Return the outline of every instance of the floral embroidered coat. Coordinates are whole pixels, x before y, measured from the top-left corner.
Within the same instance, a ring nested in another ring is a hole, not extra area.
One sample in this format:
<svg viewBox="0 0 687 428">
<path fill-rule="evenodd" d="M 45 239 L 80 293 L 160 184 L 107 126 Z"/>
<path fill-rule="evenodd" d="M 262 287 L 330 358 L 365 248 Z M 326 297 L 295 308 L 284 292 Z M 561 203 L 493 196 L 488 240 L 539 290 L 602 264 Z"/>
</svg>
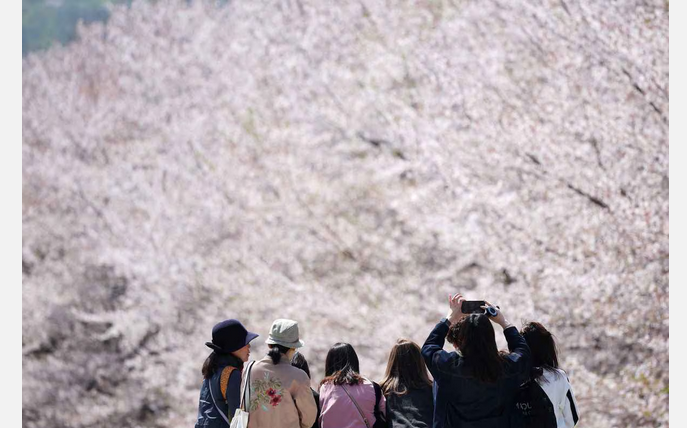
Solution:
<svg viewBox="0 0 687 428">
<path fill-rule="evenodd" d="M 270 357 L 266 357 L 252 365 L 250 376 L 250 384 L 249 423 L 248 428 L 310 428 L 315 423 L 317 412 L 317 406 L 310 387 L 310 380 L 305 372 L 291 365 L 287 358 L 283 357 L 279 363 L 274 365 Z"/>
</svg>

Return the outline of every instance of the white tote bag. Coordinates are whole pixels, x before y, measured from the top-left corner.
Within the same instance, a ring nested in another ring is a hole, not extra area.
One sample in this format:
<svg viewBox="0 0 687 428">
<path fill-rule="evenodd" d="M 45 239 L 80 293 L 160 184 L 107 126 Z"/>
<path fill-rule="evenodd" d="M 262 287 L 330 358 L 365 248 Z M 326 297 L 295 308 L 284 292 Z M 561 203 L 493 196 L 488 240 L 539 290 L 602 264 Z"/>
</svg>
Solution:
<svg viewBox="0 0 687 428">
<path fill-rule="evenodd" d="M 241 404 L 236 410 L 234 415 L 231 421 L 230 428 L 248 428 L 249 414 L 248 410 L 250 405 L 250 374 L 254 361 L 252 361 L 248 366 L 241 390 L 242 394 Z"/>
</svg>

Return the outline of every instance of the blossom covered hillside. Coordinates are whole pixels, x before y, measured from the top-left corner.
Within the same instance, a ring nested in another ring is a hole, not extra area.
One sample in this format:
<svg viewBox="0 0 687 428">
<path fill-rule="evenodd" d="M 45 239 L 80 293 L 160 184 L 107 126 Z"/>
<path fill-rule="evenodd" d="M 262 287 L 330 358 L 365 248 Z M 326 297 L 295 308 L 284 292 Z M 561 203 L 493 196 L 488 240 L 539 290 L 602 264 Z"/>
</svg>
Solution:
<svg viewBox="0 0 687 428">
<path fill-rule="evenodd" d="M 258 334 L 251 358 L 261 358 L 270 323 L 278 317 L 298 320 L 315 387 L 323 375 L 325 352 L 337 341 L 350 342 L 360 354 L 362 374 L 380 380 L 390 348 L 400 336 L 421 343 L 446 310 L 446 295 L 458 291 L 499 305 L 512 321 L 539 320 L 554 333 L 578 400 L 582 428 L 668 426 L 668 172 L 668 1 L 498 0 L 321 2 L 312 0 L 234 1 L 220 7 L 210 3 L 162 0 L 113 8 L 109 23 L 81 27 L 79 41 L 23 58 L 23 426 L 28 427 L 182 427 L 194 424 L 203 362 L 214 323 L 236 317 Z"/>
</svg>

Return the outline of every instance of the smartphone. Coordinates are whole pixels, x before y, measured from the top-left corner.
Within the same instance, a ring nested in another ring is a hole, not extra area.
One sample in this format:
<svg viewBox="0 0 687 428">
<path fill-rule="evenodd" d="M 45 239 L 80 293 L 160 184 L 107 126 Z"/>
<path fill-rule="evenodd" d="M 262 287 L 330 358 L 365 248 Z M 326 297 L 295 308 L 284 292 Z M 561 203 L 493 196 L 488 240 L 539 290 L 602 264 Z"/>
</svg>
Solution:
<svg viewBox="0 0 687 428">
<path fill-rule="evenodd" d="M 485 310 L 481 307 L 486 305 L 485 301 L 463 301 L 461 307 L 461 311 L 466 314 L 473 313 L 484 313 Z"/>
</svg>

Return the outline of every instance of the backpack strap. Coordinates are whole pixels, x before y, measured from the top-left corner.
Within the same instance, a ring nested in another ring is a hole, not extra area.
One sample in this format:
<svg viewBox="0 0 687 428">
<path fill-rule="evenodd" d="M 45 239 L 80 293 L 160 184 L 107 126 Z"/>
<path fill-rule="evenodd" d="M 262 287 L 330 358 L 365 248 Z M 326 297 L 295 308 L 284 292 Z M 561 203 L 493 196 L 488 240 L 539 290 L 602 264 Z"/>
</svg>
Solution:
<svg viewBox="0 0 687 428">
<path fill-rule="evenodd" d="M 353 403 L 361 416 L 367 428 L 371 428 L 371 427 L 368 421 L 363 412 L 359 406 L 357 402 L 346 389 L 345 385 L 342 384 L 341 386 L 350 399 Z"/>
<path fill-rule="evenodd" d="M 381 388 L 376 382 L 372 382 L 374 387 L 375 395 L 375 405 L 374 410 L 375 416 L 380 413 L 379 405 L 381 397 Z"/>
<path fill-rule="evenodd" d="M 217 404 L 213 391 L 212 386 L 212 382 L 208 380 L 208 387 L 214 404 L 219 413 L 228 425 L 231 423 L 229 419 L 225 413 L 221 410 Z"/>
<path fill-rule="evenodd" d="M 569 401 L 569 403 L 571 410 L 574 425 L 578 424 L 579 418 L 577 411 L 572 394 L 571 390 L 569 388 L 566 395 L 566 396 Z"/>
<path fill-rule="evenodd" d="M 379 405 L 381 399 L 382 393 L 380 385 L 375 382 L 372 382 L 374 387 L 375 393 L 375 400 L 374 415 L 377 421 L 382 421 L 386 424 L 387 417 L 381 413 Z"/>
<path fill-rule="evenodd" d="M 251 361 L 247 367 L 245 376 L 243 380 L 243 384 L 241 388 L 241 399 L 240 403 L 239 408 L 249 413 L 250 405 L 250 394 L 251 382 L 250 380 L 251 370 L 255 362 L 256 361 Z"/>
<path fill-rule="evenodd" d="M 220 382 L 220 388 L 222 396 L 225 401 L 227 400 L 227 388 L 229 379 L 235 367 L 231 366 L 227 366 L 221 371 Z"/>
</svg>

